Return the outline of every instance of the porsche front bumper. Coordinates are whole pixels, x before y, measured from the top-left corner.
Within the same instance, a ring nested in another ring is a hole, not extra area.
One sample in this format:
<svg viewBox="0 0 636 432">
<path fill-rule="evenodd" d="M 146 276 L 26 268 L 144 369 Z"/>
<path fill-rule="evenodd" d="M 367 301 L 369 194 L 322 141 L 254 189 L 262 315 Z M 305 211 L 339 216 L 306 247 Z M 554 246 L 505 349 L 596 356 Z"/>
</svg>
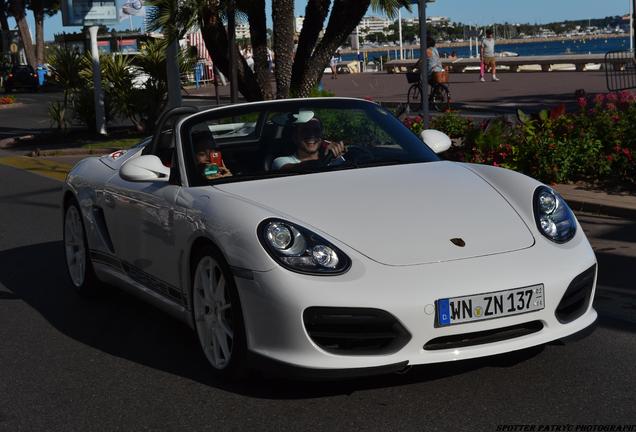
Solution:
<svg viewBox="0 0 636 432">
<path fill-rule="evenodd" d="M 533 247 L 511 253 L 415 266 L 385 266 L 360 255 L 352 255 L 352 267 L 345 275 L 331 277 L 302 275 L 280 268 L 265 272 L 254 272 L 251 278 L 236 278 L 244 313 L 248 347 L 256 356 L 291 366 L 328 372 L 351 369 L 362 373 L 398 369 L 411 365 L 444 362 L 493 355 L 528 348 L 572 335 L 591 325 L 598 316 L 592 305 L 596 282 L 596 259 L 588 242 L 582 235 L 568 244 L 556 246 L 541 239 Z M 312 308 L 349 309 L 382 311 L 394 318 L 397 326 L 403 328 L 409 337 L 391 349 L 338 351 L 325 349 L 310 334 L 304 314 Z M 507 317 L 443 327 L 436 326 L 435 302 L 439 299 L 493 292 L 538 284 L 544 285 L 545 308 L 541 310 Z M 555 313 L 576 277 L 587 272 L 593 274 L 588 282 L 585 305 L 570 321 Z"/>
</svg>

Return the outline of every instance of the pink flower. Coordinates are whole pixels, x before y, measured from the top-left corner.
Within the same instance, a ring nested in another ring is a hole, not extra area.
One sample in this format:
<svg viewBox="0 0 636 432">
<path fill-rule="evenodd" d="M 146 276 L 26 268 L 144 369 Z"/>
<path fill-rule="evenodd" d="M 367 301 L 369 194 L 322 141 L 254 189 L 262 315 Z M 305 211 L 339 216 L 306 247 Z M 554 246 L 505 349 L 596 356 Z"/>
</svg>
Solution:
<svg viewBox="0 0 636 432">
<path fill-rule="evenodd" d="M 611 103 L 607 103 L 606 106 L 607 110 L 614 111 L 618 108 L 616 106 L 615 104 L 610 102 Z"/>
<path fill-rule="evenodd" d="M 615 94 L 617 93 L 608 93 L 606 97 L 607 102 L 614 103 L 617 101 L 618 101 L 618 96 Z"/>
<path fill-rule="evenodd" d="M 608 162 L 612 162 L 613 160 L 613 159 L 612 155 L 608 155 L 606 158 Z"/>
<path fill-rule="evenodd" d="M 629 103 L 632 99 L 632 94 L 629 92 L 624 90 L 619 93 L 619 101 L 621 104 L 625 104 Z"/>
<path fill-rule="evenodd" d="M 605 100 L 605 95 L 600 93 L 596 95 L 594 101 L 595 99 L 595 104 L 600 105 L 602 105 Z"/>
<path fill-rule="evenodd" d="M 623 148 L 622 151 L 622 152 L 627 158 L 631 163 L 632 160 L 632 154 L 631 150 L 627 148 Z"/>
<path fill-rule="evenodd" d="M 612 116 L 612 120 L 614 123 L 618 123 L 620 120 L 620 116 L 617 114 L 616 114 Z"/>
<path fill-rule="evenodd" d="M 583 97 L 579 97 L 581 98 L 578 98 L 578 104 L 581 109 L 585 109 L 586 108 L 588 103 L 587 98 Z"/>
</svg>

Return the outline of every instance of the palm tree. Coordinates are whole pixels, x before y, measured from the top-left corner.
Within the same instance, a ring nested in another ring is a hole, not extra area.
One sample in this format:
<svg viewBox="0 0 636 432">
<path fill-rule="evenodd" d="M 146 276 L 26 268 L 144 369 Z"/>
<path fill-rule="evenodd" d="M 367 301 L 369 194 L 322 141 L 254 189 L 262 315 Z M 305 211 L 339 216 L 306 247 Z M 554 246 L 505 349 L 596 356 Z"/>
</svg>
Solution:
<svg viewBox="0 0 636 432">
<path fill-rule="evenodd" d="M 307 7 L 307 15 L 305 19 L 310 18 L 310 23 L 304 24 L 299 40 L 299 46 L 296 59 L 299 63 L 292 78 L 292 94 L 300 96 L 308 96 L 312 90 L 317 84 L 322 76 L 324 68 L 328 65 L 330 57 L 354 30 L 370 6 L 376 11 L 387 14 L 390 18 L 396 15 L 399 7 L 405 6 L 410 12 L 410 0 L 334 0 L 329 19 L 323 38 L 316 43 L 317 39 L 319 16 L 328 6 L 329 0 L 309 0 Z M 307 59 L 307 55 L 312 47 L 311 56 Z M 305 45 L 301 47 L 301 40 Z M 313 11 L 308 8 L 313 7 Z"/>
<path fill-rule="evenodd" d="M 27 58 L 28 64 L 34 68 L 37 66 L 31 36 L 26 18 L 25 1 L 23 0 L 9 0 L 9 11 L 16 21 Z"/>
<path fill-rule="evenodd" d="M 30 0 L 28 4 L 29 9 L 33 11 L 35 23 L 35 36 L 36 40 L 35 53 L 36 64 L 44 64 L 44 23 L 45 15 L 52 16 L 58 12 L 60 5 L 59 0 Z"/>
<path fill-rule="evenodd" d="M 226 14 L 226 0 L 180 0 L 177 7 L 177 0 L 150 0 L 155 9 L 150 21 L 149 30 L 163 30 L 171 41 L 173 37 L 182 37 L 187 31 L 198 27 L 201 31 L 206 47 L 215 64 L 224 75 L 229 76 L 230 69 L 227 32 L 223 24 Z M 253 73 L 235 45 L 233 48 L 237 62 L 239 90 L 247 100 L 263 100 L 263 90 Z M 258 13 L 256 9 L 261 0 L 237 0 L 238 20 L 245 20 L 247 15 L 244 11 L 249 10 L 255 17 Z M 263 6 L 263 27 L 265 27 L 264 14 Z M 257 23 L 253 25 L 257 29 Z"/>
<path fill-rule="evenodd" d="M 276 82 L 276 98 L 285 98 L 289 96 L 291 81 L 295 30 L 294 19 L 294 4 L 293 0 L 272 0 L 272 18 L 274 31 L 273 36 L 273 50 L 275 54 L 276 62 L 275 74 Z"/>
<path fill-rule="evenodd" d="M 299 37 L 297 50 L 294 55 L 295 26 L 294 21 L 294 0 L 272 0 L 273 44 L 275 58 L 276 98 L 285 98 L 292 94 L 298 96 L 307 96 L 319 80 L 332 54 L 349 36 L 370 6 L 375 10 L 394 16 L 399 6 L 409 7 L 410 0 L 332 0 L 314 0 L 308 0 L 304 25 Z M 176 0 L 151 0 L 157 9 L 152 28 L 175 28 L 174 33 L 181 35 L 196 25 L 201 30 L 207 49 L 217 66 L 224 74 L 229 75 L 229 57 L 227 33 L 224 25 L 226 5 L 226 0 L 180 0 L 177 11 Z M 266 51 L 266 23 L 264 0 L 236 0 L 236 6 L 243 19 L 247 18 L 250 25 L 250 34 L 254 50 L 255 74 L 247 65 L 236 46 L 232 47 L 237 61 L 239 90 L 247 100 L 261 100 L 270 96 Z M 319 41 L 319 34 L 328 15 L 329 17 L 324 36 Z"/>
</svg>

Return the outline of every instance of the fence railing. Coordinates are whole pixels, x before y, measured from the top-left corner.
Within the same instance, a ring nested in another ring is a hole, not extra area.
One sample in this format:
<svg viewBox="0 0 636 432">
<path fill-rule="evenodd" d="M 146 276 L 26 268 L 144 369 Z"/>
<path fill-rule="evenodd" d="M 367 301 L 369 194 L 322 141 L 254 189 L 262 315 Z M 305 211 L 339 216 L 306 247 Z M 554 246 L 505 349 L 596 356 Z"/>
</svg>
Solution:
<svg viewBox="0 0 636 432">
<path fill-rule="evenodd" d="M 610 51 L 605 56 L 605 72 L 608 91 L 612 92 L 632 89 L 636 89 L 636 63 L 633 51 Z"/>
</svg>

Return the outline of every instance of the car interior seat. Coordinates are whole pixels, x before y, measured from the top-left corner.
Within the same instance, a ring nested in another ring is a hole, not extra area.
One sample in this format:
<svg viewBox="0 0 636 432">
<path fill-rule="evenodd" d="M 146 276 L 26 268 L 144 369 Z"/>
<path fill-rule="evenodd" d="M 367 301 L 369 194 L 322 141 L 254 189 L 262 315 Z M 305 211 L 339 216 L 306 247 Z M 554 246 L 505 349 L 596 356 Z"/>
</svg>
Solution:
<svg viewBox="0 0 636 432">
<path fill-rule="evenodd" d="M 273 134 L 269 137 L 263 137 L 268 141 L 266 144 L 265 155 L 263 159 L 263 167 L 266 172 L 270 171 L 273 160 L 281 156 L 287 156 L 293 154 L 296 150 L 296 145 L 293 140 L 294 126 L 291 124 L 282 126 L 280 125 L 273 124 L 266 127 L 272 127 Z"/>
</svg>

